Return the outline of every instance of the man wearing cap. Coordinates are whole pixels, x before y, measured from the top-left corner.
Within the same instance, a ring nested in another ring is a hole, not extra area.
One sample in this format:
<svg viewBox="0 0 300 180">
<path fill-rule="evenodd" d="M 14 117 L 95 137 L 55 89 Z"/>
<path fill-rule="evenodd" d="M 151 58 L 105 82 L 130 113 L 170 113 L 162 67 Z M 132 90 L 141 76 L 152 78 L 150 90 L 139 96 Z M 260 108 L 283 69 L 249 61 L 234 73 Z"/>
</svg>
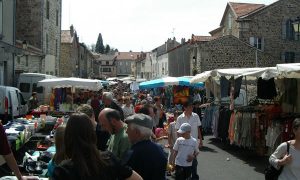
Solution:
<svg viewBox="0 0 300 180">
<path fill-rule="evenodd" d="M 177 131 L 181 136 L 182 137 L 178 137 L 173 147 L 174 153 L 172 161 L 172 165 L 176 165 L 175 170 L 176 168 L 176 179 L 180 180 L 183 179 L 188 179 L 191 177 L 192 169 L 192 163 L 193 159 L 195 159 L 199 152 L 198 143 L 196 139 L 191 136 L 191 125 L 188 123 L 184 123 L 179 127 L 181 128 Z"/>
<path fill-rule="evenodd" d="M 201 126 L 201 122 L 199 116 L 195 113 L 193 113 L 193 104 L 192 100 L 190 100 L 183 105 L 184 109 L 184 111 L 177 119 L 175 126 L 175 127 L 178 131 L 183 123 L 187 123 L 191 125 L 191 136 L 195 138 L 199 143 L 199 148 L 201 148 L 203 144 L 202 143 Z M 198 180 L 199 178 L 198 174 L 197 173 L 197 167 L 198 163 L 197 158 L 194 158 L 192 168 L 192 179 Z"/>
<path fill-rule="evenodd" d="M 167 159 L 163 151 L 162 147 L 152 142 L 150 139 L 152 132 L 153 122 L 151 117 L 147 115 L 139 113 L 128 117 L 125 121 L 128 125 L 127 131 L 128 137 L 132 145 L 131 149 L 128 154 L 127 159 L 125 159 L 125 163 L 129 166 L 139 174 L 141 175 L 144 180 L 162 180 L 166 179 L 165 175 L 167 163 Z"/>
<path fill-rule="evenodd" d="M 129 149 L 130 149 L 131 145 L 129 141 L 128 136 L 126 132 L 127 128 L 127 124 L 124 123 L 121 119 L 120 113 L 117 110 L 109 108 L 104 108 L 100 113 L 98 118 L 101 125 L 104 129 L 104 130 L 108 131 L 111 135 L 110 139 L 108 141 L 108 146 L 107 150 L 111 152 L 117 157 L 121 160 L 121 158 L 122 160 Z"/>
</svg>

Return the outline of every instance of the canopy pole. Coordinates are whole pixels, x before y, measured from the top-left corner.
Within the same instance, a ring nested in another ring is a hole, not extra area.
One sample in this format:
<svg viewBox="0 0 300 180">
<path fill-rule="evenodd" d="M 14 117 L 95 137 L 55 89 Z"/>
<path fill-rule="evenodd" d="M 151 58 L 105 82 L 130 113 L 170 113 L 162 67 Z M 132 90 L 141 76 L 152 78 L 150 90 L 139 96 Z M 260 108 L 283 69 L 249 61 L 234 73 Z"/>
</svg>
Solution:
<svg viewBox="0 0 300 180">
<path fill-rule="evenodd" d="M 248 107 L 248 94 L 247 83 L 247 79 L 245 75 L 245 79 L 246 93 L 246 98 L 245 96 L 246 100 L 246 104 Z"/>
</svg>

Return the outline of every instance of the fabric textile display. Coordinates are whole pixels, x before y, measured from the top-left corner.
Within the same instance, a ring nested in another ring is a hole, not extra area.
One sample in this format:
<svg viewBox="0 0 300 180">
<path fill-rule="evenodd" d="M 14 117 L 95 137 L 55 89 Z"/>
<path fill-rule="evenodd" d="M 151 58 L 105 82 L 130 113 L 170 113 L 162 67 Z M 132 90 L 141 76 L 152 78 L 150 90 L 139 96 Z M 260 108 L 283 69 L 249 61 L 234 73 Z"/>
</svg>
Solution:
<svg viewBox="0 0 300 180">
<path fill-rule="evenodd" d="M 274 78 L 272 78 L 268 80 L 264 80 L 261 78 L 259 78 L 257 82 L 257 94 L 258 98 L 265 99 L 272 99 L 277 96 L 277 93 L 275 85 Z"/>
</svg>

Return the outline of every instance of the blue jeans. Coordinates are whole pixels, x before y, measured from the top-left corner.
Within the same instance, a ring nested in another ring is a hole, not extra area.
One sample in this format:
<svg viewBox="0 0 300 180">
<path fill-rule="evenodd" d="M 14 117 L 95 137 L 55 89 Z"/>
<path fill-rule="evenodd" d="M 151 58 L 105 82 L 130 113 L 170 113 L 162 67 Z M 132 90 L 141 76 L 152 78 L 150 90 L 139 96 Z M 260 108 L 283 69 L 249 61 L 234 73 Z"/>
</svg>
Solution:
<svg viewBox="0 0 300 180">
<path fill-rule="evenodd" d="M 197 158 L 194 158 L 193 162 L 192 163 L 192 178 L 190 179 L 195 180 L 199 180 L 199 175 L 197 173 L 197 167 L 198 163 Z"/>
</svg>

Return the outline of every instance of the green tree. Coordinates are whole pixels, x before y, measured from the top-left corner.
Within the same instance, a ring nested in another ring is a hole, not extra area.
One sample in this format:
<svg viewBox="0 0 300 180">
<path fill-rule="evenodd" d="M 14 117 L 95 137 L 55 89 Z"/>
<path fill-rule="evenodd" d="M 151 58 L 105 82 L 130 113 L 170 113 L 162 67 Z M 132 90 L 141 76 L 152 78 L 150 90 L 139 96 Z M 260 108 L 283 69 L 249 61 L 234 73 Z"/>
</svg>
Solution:
<svg viewBox="0 0 300 180">
<path fill-rule="evenodd" d="M 109 54 L 111 51 L 110 46 L 107 44 L 105 48 L 105 54 Z"/>
<path fill-rule="evenodd" d="M 95 52 L 104 54 L 105 52 L 105 48 L 103 44 L 103 41 L 101 33 L 99 33 L 95 49 Z"/>
</svg>

